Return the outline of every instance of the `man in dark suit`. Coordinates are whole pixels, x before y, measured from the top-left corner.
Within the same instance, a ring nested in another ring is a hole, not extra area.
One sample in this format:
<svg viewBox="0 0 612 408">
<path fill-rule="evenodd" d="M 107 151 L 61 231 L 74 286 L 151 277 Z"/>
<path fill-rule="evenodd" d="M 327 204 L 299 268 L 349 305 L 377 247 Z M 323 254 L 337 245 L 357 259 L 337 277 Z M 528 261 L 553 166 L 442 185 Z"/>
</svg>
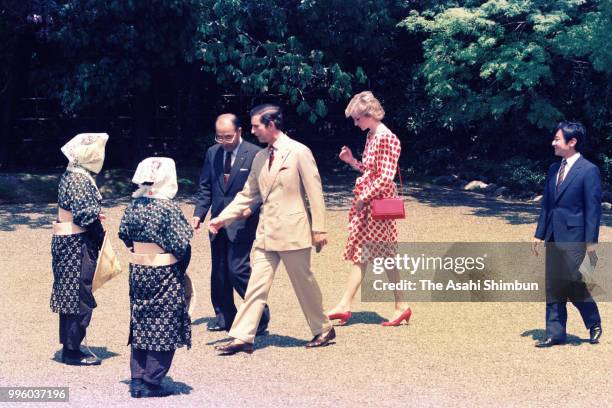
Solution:
<svg viewBox="0 0 612 408">
<path fill-rule="evenodd" d="M 532 245 L 533 252 L 538 256 L 538 248 L 541 241 L 546 241 L 546 339 L 536 343 L 536 347 L 549 347 L 564 343 L 566 339 L 567 299 L 571 301 L 580 313 L 587 328 L 590 332 L 590 343 L 597 344 L 602 333 L 601 320 L 597 305 L 591 296 L 578 270 L 586 255 L 594 258 L 598 239 L 601 216 L 601 197 L 602 193 L 600 173 L 597 167 L 583 157 L 578 151 L 584 146 L 586 135 L 585 127 L 580 122 L 561 122 L 557 127 L 552 144 L 556 156 L 562 157 L 562 161 L 554 164 L 550 167 L 546 181 L 541 211 Z"/>
<path fill-rule="evenodd" d="M 216 217 L 234 198 L 243 188 L 250 172 L 253 159 L 260 148 L 242 139 L 239 118 L 233 114 L 223 114 L 218 117 L 216 123 L 216 138 L 217 144 L 208 149 L 201 174 L 198 195 L 193 217 L 193 227 L 196 232 L 200 231 L 202 223 L 210 207 L 212 217 Z M 240 220 L 218 234 L 210 234 L 212 266 L 211 275 L 211 299 L 216 316 L 215 320 L 209 323 L 207 329 L 211 331 L 230 330 L 237 312 L 234 300 L 233 289 L 243 298 L 251 275 L 250 255 L 259 219 L 259 208 L 262 202 L 256 202 L 244 211 Z M 257 333 L 261 334 L 266 331 L 269 319 L 269 309 L 266 305 Z"/>
</svg>

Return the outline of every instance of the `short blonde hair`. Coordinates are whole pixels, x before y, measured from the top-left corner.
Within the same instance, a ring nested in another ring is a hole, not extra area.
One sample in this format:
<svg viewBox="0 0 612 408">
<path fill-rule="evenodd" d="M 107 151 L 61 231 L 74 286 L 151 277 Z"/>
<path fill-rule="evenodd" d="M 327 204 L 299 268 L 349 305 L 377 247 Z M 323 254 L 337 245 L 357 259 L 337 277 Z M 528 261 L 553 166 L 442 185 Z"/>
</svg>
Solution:
<svg viewBox="0 0 612 408">
<path fill-rule="evenodd" d="M 385 115 L 385 112 L 377 98 L 369 91 L 364 91 L 353 96 L 346 109 L 345 110 L 345 117 L 365 116 L 369 116 L 379 121 L 383 119 Z"/>
</svg>

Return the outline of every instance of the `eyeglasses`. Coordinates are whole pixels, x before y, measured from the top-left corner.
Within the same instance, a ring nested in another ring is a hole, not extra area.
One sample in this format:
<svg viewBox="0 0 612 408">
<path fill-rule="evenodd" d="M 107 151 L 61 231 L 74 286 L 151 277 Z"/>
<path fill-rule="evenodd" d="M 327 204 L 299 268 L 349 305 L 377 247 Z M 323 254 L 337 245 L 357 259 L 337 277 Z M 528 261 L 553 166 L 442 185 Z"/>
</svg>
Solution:
<svg viewBox="0 0 612 408">
<path fill-rule="evenodd" d="M 215 135 L 215 141 L 219 143 L 226 142 L 232 142 L 236 136 L 235 132 L 234 134 L 230 135 Z"/>
</svg>

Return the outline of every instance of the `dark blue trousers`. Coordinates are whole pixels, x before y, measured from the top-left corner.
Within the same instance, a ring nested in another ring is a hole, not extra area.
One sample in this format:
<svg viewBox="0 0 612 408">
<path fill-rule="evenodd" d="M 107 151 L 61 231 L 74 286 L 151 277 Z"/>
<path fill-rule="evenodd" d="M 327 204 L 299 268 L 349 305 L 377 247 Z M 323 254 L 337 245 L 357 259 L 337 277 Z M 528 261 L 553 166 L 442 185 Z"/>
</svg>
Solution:
<svg viewBox="0 0 612 408">
<path fill-rule="evenodd" d="M 578 310 L 587 329 L 602 324 L 598 308 L 581 276 L 578 269 L 585 257 L 586 252 L 585 243 L 556 243 L 553 239 L 546 243 L 546 336 L 556 340 L 565 341 L 566 335 L 567 311 L 567 300 L 571 301 Z"/>
<path fill-rule="evenodd" d="M 244 299 L 251 273 L 250 260 L 250 254 L 252 247 L 252 242 L 232 242 L 228 239 L 226 231 L 222 229 L 211 243 L 212 270 L 211 275 L 211 298 L 216 317 L 216 323 L 228 331 L 231 327 L 237 312 L 234 300 L 233 289 L 237 292 L 240 297 Z M 270 318 L 269 307 L 266 305 L 257 331 L 261 332 L 266 329 Z"/>
<path fill-rule="evenodd" d="M 82 259 L 79 283 L 79 313 L 74 315 L 59 313 L 59 339 L 65 352 L 78 352 L 73 354 L 77 357 L 81 343 L 86 335 L 86 331 L 90 323 L 93 311 L 96 305 L 92 290 L 92 285 L 98 253 L 98 249 L 94 243 L 90 240 L 86 239 L 82 247 L 83 255 Z"/>
</svg>

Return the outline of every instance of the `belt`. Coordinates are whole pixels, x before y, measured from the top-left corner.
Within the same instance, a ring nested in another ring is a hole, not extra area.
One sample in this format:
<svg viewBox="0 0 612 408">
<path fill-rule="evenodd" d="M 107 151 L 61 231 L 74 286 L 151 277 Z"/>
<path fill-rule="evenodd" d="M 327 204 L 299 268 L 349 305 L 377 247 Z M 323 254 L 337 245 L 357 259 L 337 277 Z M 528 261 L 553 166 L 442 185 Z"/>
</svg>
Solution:
<svg viewBox="0 0 612 408">
<path fill-rule="evenodd" d="M 53 235 L 72 235 L 82 233 L 87 230 L 71 222 L 53 222 Z"/>
<path fill-rule="evenodd" d="M 147 253 L 136 253 L 130 252 L 131 259 L 130 263 L 148 266 L 165 266 L 172 265 L 178 262 L 174 255 L 170 253 L 153 254 Z"/>
</svg>

